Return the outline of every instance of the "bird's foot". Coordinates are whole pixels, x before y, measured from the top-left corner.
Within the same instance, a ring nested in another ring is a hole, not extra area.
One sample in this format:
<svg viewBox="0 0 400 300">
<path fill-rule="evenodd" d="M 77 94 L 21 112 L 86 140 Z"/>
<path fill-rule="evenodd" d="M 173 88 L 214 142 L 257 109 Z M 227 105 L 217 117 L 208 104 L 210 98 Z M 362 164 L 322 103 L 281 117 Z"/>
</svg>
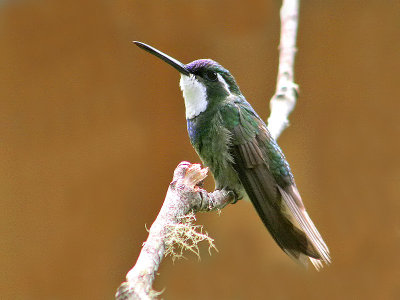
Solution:
<svg viewBox="0 0 400 300">
<path fill-rule="evenodd" d="M 240 195 L 236 192 L 232 190 L 231 190 L 227 192 L 231 194 L 231 198 L 233 199 L 231 202 L 231 204 L 235 204 L 244 197 Z"/>
</svg>

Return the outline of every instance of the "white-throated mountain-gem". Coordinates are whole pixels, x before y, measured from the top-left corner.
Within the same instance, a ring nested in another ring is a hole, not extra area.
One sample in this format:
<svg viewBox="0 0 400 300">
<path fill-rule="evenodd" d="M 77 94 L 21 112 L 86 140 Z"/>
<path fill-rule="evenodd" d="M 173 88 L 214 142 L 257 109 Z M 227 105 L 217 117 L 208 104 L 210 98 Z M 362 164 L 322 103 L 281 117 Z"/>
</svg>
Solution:
<svg viewBox="0 0 400 300">
<path fill-rule="evenodd" d="M 204 59 L 196 60 L 186 65 L 156 49 L 143 43 L 135 41 L 136 45 L 166 62 L 179 71 L 181 75 L 180 84 L 184 99 L 186 110 L 187 127 L 191 143 L 204 164 L 210 169 L 214 177 L 217 189 L 223 189 L 234 192 L 238 200 L 247 195 L 253 204 L 259 216 L 276 242 L 289 256 L 306 265 L 308 257 L 317 269 L 323 266 L 322 262 L 330 264 L 330 257 L 329 250 L 307 213 L 297 188 L 288 163 L 280 148 L 270 134 L 265 124 L 244 97 L 230 72 L 212 59 Z"/>
</svg>

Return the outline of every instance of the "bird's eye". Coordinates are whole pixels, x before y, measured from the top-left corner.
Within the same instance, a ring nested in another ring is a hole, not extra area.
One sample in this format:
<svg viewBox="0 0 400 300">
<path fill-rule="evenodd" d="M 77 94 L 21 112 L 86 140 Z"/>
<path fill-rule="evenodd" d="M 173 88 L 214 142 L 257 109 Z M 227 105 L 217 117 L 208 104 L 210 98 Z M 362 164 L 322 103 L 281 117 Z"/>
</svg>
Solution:
<svg viewBox="0 0 400 300">
<path fill-rule="evenodd" d="M 205 79 L 212 81 L 217 81 L 218 77 L 217 78 L 217 73 L 213 71 L 209 70 L 207 71 L 206 71 L 204 75 Z"/>
</svg>

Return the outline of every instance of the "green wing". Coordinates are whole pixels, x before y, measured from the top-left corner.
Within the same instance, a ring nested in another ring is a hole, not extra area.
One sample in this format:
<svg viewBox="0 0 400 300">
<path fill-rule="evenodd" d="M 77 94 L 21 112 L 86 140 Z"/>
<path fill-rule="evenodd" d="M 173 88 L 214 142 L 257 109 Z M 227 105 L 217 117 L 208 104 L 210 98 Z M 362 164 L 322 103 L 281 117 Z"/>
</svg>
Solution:
<svg viewBox="0 0 400 300">
<path fill-rule="evenodd" d="M 289 167 L 279 147 L 270 135 L 265 124 L 258 116 L 247 102 L 240 101 L 240 103 L 229 103 L 222 108 L 221 114 L 226 126 L 231 131 L 231 146 L 230 150 L 234 163 L 234 168 L 238 174 L 244 188 L 261 219 L 277 243 L 288 255 L 306 264 L 305 255 L 308 256 L 317 269 L 322 266 L 320 260 L 330 263 L 329 250 L 306 212 Z"/>
</svg>

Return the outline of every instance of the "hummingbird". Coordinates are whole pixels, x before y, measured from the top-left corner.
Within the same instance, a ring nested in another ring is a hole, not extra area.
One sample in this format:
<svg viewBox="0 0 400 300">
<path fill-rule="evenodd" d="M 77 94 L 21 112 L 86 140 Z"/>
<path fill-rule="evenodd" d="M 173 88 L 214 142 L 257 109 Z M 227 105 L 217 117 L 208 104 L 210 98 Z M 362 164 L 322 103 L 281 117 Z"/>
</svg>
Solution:
<svg viewBox="0 0 400 300">
<path fill-rule="evenodd" d="M 173 67 L 181 74 L 180 85 L 184 99 L 188 134 L 192 145 L 205 166 L 209 168 L 214 177 L 216 189 L 233 192 L 235 196 L 235 202 L 243 198 L 249 198 L 265 226 L 281 249 L 294 260 L 304 265 L 311 261 L 317 270 L 331 262 L 329 250 L 309 216 L 302 201 L 289 165 L 283 153 L 277 143 L 269 132 L 266 125 L 242 94 L 234 78 L 229 71 L 212 59 L 200 59 L 184 64 L 168 55 L 142 42 L 134 41 L 137 46 L 154 55 Z"/>
</svg>

